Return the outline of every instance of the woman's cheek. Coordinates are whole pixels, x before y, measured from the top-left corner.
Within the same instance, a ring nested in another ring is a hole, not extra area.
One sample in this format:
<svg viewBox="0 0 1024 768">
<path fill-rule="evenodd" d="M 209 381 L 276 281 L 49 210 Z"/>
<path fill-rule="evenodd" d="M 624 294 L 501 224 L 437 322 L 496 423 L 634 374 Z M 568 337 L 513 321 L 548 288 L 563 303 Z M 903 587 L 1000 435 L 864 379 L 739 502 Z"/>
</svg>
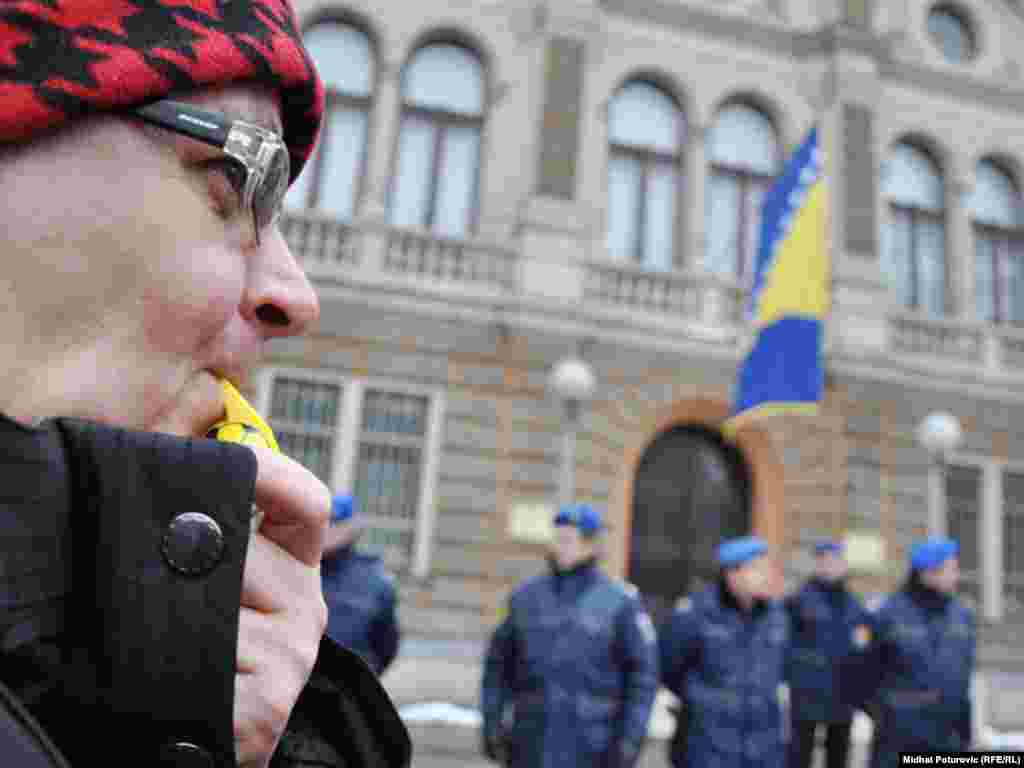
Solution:
<svg viewBox="0 0 1024 768">
<path fill-rule="evenodd" d="M 197 253 L 194 258 L 189 260 L 191 269 L 183 269 L 176 278 L 165 279 L 162 286 L 154 286 L 148 308 L 146 326 L 149 331 L 150 341 L 166 352 L 190 352 L 221 334 L 238 311 L 244 290 L 244 276 L 240 264 L 237 269 L 230 268 L 227 258 L 223 255 Z"/>
</svg>

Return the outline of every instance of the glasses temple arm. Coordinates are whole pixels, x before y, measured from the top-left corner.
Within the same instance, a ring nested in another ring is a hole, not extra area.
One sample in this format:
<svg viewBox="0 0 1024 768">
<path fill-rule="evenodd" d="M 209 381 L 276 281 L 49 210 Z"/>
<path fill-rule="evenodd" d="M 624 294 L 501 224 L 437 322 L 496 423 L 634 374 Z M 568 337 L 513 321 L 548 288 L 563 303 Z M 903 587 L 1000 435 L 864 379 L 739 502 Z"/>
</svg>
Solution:
<svg viewBox="0 0 1024 768">
<path fill-rule="evenodd" d="M 135 109 L 134 114 L 147 122 L 221 148 L 225 145 L 232 123 L 220 115 L 200 109 L 188 104 L 167 100 L 161 100 Z"/>
</svg>

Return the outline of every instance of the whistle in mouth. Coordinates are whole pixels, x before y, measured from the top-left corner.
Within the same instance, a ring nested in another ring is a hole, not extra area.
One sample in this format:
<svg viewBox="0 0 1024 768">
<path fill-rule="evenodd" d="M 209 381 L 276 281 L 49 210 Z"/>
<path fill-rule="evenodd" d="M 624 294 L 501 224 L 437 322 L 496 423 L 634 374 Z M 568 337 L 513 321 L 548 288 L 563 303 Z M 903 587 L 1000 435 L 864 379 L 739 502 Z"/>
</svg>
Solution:
<svg viewBox="0 0 1024 768">
<path fill-rule="evenodd" d="M 206 437 L 222 441 L 269 448 L 280 454 L 280 449 L 271 429 L 242 395 L 227 379 L 220 380 L 224 395 L 225 417 L 208 429 Z M 263 515 L 254 507 L 252 526 L 253 531 L 258 529 Z"/>
<path fill-rule="evenodd" d="M 225 417 L 207 430 L 206 437 L 228 442 L 232 442 L 246 445 L 266 447 L 280 453 L 280 449 L 271 429 L 235 387 L 223 378 L 220 382 L 224 393 Z"/>
</svg>

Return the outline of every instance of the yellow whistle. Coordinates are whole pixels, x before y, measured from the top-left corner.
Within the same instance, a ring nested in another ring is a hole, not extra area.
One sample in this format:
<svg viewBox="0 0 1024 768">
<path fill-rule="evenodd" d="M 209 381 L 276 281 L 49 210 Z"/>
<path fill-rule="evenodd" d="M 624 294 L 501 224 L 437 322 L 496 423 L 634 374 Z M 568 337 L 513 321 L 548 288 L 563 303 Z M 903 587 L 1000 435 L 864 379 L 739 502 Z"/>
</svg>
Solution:
<svg viewBox="0 0 1024 768">
<path fill-rule="evenodd" d="M 257 412 L 231 383 L 225 379 L 220 380 L 224 394 L 225 418 L 213 425 L 206 433 L 206 437 L 227 442 L 239 443 L 245 445 L 267 447 L 278 453 L 280 449 L 271 429 Z M 252 528 L 254 532 L 258 529 L 262 520 L 262 513 L 253 506 Z"/>
<path fill-rule="evenodd" d="M 268 447 L 279 453 L 280 449 L 271 429 L 235 387 L 227 380 L 221 378 L 220 382 L 224 392 L 225 418 L 212 426 L 206 434 L 208 438 L 254 446 Z"/>
</svg>

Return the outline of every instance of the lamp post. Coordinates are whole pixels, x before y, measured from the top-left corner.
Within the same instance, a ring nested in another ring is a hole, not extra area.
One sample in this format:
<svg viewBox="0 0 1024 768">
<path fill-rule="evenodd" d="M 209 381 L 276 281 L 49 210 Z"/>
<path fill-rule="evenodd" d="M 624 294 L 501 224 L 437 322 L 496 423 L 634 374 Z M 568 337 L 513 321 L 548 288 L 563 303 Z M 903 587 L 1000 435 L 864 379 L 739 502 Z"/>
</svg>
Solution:
<svg viewBox="0 0 1024 768">
<path fill-rule="evenodd" d="M 949 455 L 962 440 L 962 432 L 960 424 L 956 417 L 947 412 L 932 412 L 923 419 L 918 428 L 917 435 L 918 442 L 928 451 L 931 461 L 931 471 L 929 475 L 929 534 L 934 535 L 945 535 L 947 528 L 946 493 L 945 485 L 946 471 Z"/>
<path fill-rule="evenodd" d="M 595 377 L 590 367 L 582 360 L 576 357 L 563 358 L 553 369 L 550 381 L 551 387 L 561 402 L 563 409 L 561 468 L 558 498 L 559 506 L 572 503 L 575 487 L 574 473 L 576 442 L 576 433 L 579 425 L 581 405 L 592 397 L 596 386 Z"/>
</svg>

